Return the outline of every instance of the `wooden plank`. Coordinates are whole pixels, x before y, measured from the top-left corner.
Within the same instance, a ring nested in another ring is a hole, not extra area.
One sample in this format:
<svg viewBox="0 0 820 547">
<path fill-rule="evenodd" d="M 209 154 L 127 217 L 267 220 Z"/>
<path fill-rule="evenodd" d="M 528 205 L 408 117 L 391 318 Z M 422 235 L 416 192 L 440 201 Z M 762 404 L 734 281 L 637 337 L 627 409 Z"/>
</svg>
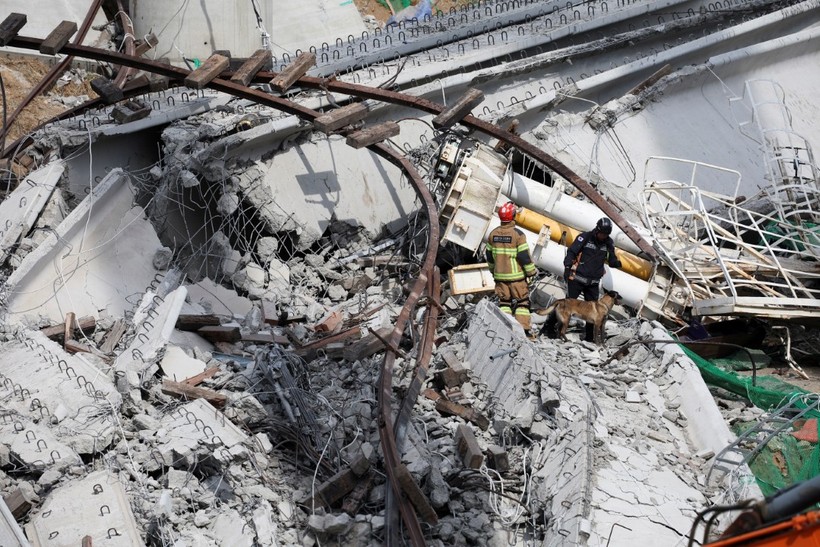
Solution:
<svg viewBox="0 0 820 547">
<path fill-rule="evenodd" d="M 290 64 L 282 71 L 271 80 L 270 84 L 273 88 L 281 93 L 285 91 L 295 83 L 300 77 L 304 76 L 311 67 L 315 65 L 316 57 L 314 53 L 310 52 L 303 52 Z"/>
<path fill-rule="evenodd" d="M 316 488 L 312 498 L 309 493 L 307 498 L 297 502 L 304 506 L 310 508 L 314 506 L 330 506 L 353 490 L 360 480 L 349 467 L 337 473 Z"/>
<path fill-rule="evenodd" d="M 135 99 L 133 100 L 128 100 L 114 107 L 111 112 L 111 116 L 117 124 L 129 123 L 149 116 L 152 111 L 152 107 L 141 101 Z"/>
<path fill-rule="evenodd" d="M 68 312 L 66 316 L 64 324 L 64 347 L 67 342 L 71 341 L 73 337 L 73 333 L 75 326 L 75 316 L 74 312 Z"/>
<path fill-rule="evenodd" d="M 220 326 L 221 323 L 219 317 L 213 314 L 179 314 L 174 328 L 185 331 L 196 331 L 201 328 L 207 326 Z"/>
<path fill-rule="evenodd" d="M 400 128 L 397 122 L 390 121 L 362 129 L 348 135 L 345 143 L 355 149 L 359 149 L 368 146 L 381 142 L 386 139 L 399 135 Z"/>
<path fill-rule="evenodd" d="M 252 81 L 254 77 L 262 68 L 266 68 L 270 66 L 271 58 L 271 53 L 269 50 L 259 49 L 246 61 L 242 65 L 235 73 L 231 80 L 233 82 L 241 85 L 246 86 Z"/>
<path fill-rule="evenodd" d="M 40 53 L 51 55 L 58 53 L 68 42 L 73 35 L 77 32 L 77 23 L 70 21 L 62 21 L 46 38 L 41 44 L 39 49 Z"/>
<path fill-rule="evenodd" d="M 216 375 L 220 371 L 219 367 L 211 367 L 200 373 L 192 377 L 186 379 L 181 382 L 190 386 L 196 386 L 205 380 L 211 378 Z"/>
<path fill-rule="evenodd" d="M 223 71 L 228 67 L 230 62 L 229 58 L 217 54 L 213 54 L 198 68 L 187 75 L 184 80 L 184 85 L 190 88 L 201 89 L 205 87 Z"/>
<path fill-rule="evenodd" d="M 64 348 L 67 352 L 72 354 L 77 353 L 94 353 L 91 348 L 87 345 L 74 340 L 68 340 L 64 342 Z"/>
<path fill-rule="evenodd" d="M 319 332 L 326 333 L 335 331 L 343 321 L 343 313 L 339 310 L 334 310 L 328 314 L 315 324 L 313 328 L 315 332 Z"/>
<path fill-rule="evenodd" d="M 241 340 L 240 326 L 207 326 L 199 328 L 196 332 L 205 338 L 212 342 L 225 342 L 234 343 Z"/>
<path fill-rule="evenodd" d="M 3 500 L 11 512 L 14 518 L 18 521 L 28 513 L 37 499 L 33 494 L 30 494 L 19 488 L 17 488 L 3 497 Z"/>
<path fill-rule="evenodd" d="M 90 332 L 96 327 L 96 321 L 94 317 L 86 316 L 74 321 L 74 329 L 78 329 L 84 332 Z M 65 334 L 65 323 L 61 323 L 61 324 L 41 329 L 40 332 L 47 337 L 51 339 L 56 339 Z"/>
<path fill-rule="evenodd" d="M 139 57 L 151 49 L 155 47 L 158 43 L 158 38 L 152 33 L 148 33 L 143 40 L 139 40 L 135 47 L 134 57 Z"/>
<path fill-rule="evenodd" d="M 364 119 L 369 111 L 367 107 L 364 103 L 356 102 L 334 110 L 317 117 L 313 122 L 315 129 L 327 134 Z"/>
<path fill-rule="evenodd" d="M 483 92 L 477 89 L 470 88 L 454 103 L 443 111 L 431 121 L 436 129 L 448 128 L 454 125 L 470 114 L 470 112 L 484 100 Z"/>
<path fill-rule="evenodd" d="M 416 482 L 405 465 L 400 463 L 395 468 L 396 477 L 403 491 L 407 496 L 415 508 L 419 516 L 428 523 L 435 524 L 438 522 L 437 514 Z"/>
<path fill-rule="evenodd" d="M 109 354 L 113 352 L 116 346 L 124 334 L 126 329 L 126 322 L 122 319 L 118 319 L 114 323 L 106 335 L 100 348 L 100 351 L 106 354 Z"/>
<path fill-rule="evenodd" d="M 484 456 L 478 444 L 474 434 L 470 428 L 462 424 L 457 427 L 455 438 L 458 453 L 462 456 L 465 467 L 473 469 L 479 469 L 484 461 Z"/>
<path fill-rule="evenodd" d="M 4 47 L 14 38 L 27 22 L 27 17 L 25 14 L 15 13 L 11 13 L 0 24 L 0 47 Z"/>
<path fill-rule="evenodd" d="M 483 430 L 487 430 L 489 426 L 489 420 L 474 409 L 458 404 L 443 398 L 436 400 L 435 408 L 442 414 L 458 416 L 478 426 Z"/>
<path fill-rule="evenodd" d="M 258 333 L 256 334 L 248 334 L 242 336 L 241 341 L 256 344 L 271 344 L 275 343 L 281 345 L 290 345 L 291 341 L 287 336 L 283 335 L 267 333 Z"/>
<path fill-rule="evenodd" d="M 341 332 L 315 341 L 305 345 L 294 352 L 298 355 L 304 357 L 315 355 L 315 352 L 331 344 L 344 341 L 353 338 L 357 338 L 361 336 L 361 328 L 357 326 Z"/>
<path fill-rule="evenodd" d="M 227 403 L 227 396 L 210 389 L 193 386 L 182 382 L 177 382 L 164 378 L 162 384 L 161 390 L 164 394 L 183 399 L 189 400 L 198 399 L 204 399 L 219 409 Z"/>
<path fill-rule="evenodd" d="M 124 96 L 123 91 L 112 81 L 103 77 L 98 77 L 90 81 L 91 89 L 107 104 L 112 104 L 123 100 Z"/>
<path fill-rule="evenodd" d="M 365 502 L 373 484 L 373 479 L 372 475 L 367 475 L 361 479 L 344 501 L 342 506 L 342 510 L 352 517 L 355 517 Z"/>
<path fill-rule="evenodd" d="M 376 353 L 385 349 L 385 345 L 382 339 L 387 339 L 393 329 L 388 327 L 384 327 L 378 331 L 381 338 L 377 336 L 372 332 L 354 344 L 345 349 L 344 356 L 346 360 L 352 362 L 364 359 Z"/>
<path fill-rule="evenodd" d="M 507 452 L 502 447 L 495 445 L 490 445 L 488 448 L 488 462 L 492 468 L 502 473 L 509 471 L 510 466 Z"/>
</svg>

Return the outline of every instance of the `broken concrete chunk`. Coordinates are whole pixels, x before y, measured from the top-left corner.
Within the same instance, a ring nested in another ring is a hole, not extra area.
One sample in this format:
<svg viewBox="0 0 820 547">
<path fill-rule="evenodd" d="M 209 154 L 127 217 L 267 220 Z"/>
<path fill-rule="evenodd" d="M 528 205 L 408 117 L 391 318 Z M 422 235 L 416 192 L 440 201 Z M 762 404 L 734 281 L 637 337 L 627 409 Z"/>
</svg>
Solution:
<svg viewBox="0 0 820 547">
<path fill-rule="evenodd" d="M 627 390 L 625 394 L 625 398 L 626 402 L 631 403 L 638 403 L 642 402 L 642 398 L 639 392 L 632 390 Z"/>
<path fill-rule="evenodd" d="M 279 248 L 279 240 L 275 237 L 267 236 L 259 239 L 257 243 L 257 253 L 262 260 L 267 261 L 276 256 Z"/>
<path fill-rule="evenodd" d="M 168 269 L 171 263 L 173 256 L 172 250 L 166 247 L 162 247 L 155 252 L 153 259 L 153 264 L 156 269 L 160 271 L 164 271 Z"/>
<path fill-rule="evenodd" d="M 160 365 L 166 378 L 179 382 L 195 376 L 205 371 L 207 367 L 206 363 L 188 356 L 182 348 L 172 345 L 168 345 Z"/>
<path fill-rule="evenodd" d="M 458 452 L 461 456 L 465 466 L 472 469 L 478 469 L 484 461 L 484 456 L 478 444 L 474 434 L 470 428 L 462 424 L 458 426 L 456 431 L 455 442 Z"/>
<path fill-rule="evenodd" d="M 26 527 L 26 534 L 36 545 L 47 545 L 52 542 L 56 531 L 59 536 L 61 545 L 80 545 L 84 537 L 89 535 L 95 538 L 104 538 L 113 527 L 119 534 L 109 540 L 108 544 L 117 547 L 127 547 L 143 543 L 134 518 L 128 498 L 118 478 L 106 470 L 91 473 L 83 479 L 70 481 L 53 490 L 45 501 L 41 510 Z M 78 500 L 87 500 L 79 504 Z M 70 507 L 70 512 L 64 509 Z"/>
</svg>

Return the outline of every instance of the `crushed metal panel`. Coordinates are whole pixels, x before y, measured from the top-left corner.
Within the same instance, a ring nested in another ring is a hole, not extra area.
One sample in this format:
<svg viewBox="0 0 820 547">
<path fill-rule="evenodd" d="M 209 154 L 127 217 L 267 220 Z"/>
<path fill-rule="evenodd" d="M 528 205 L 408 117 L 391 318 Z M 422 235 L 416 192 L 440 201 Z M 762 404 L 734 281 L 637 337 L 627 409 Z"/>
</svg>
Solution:
<svg viewBox="0 0 820 547">
<path fill-rule="evenodd" d="M 820 246 L 810 243 L 803 229 L 792 229 L 787 210 L 797 211 L 791 204 L 779 209 L 766 191 L 749 199 L 739 198 L 740 174 L 736 171 L 697 162 L 675 158 L 649 158 L 645 171 L 649 177 L 655 163 L 671 163 L 684 171 L 685 182 L 670 180 L 646 182 L 642 204 L 645 219 L 669 272 L 660 278 L 656 277 L 651 302 L 659 307 L 658 312 L 672 319 L 689 305 L 697 315 L 745 315 L 802 321 L 816 315 L 820 301 L 820 290 L 816 286 L 820 273 L 812 264 Z M 706 190 L 713 179 L 728 176 L 735 178 L 733 195 L 726 195 Z"/>
<path fill-rule="evenodd" d="M 492 273 L 489 267 L 486 263 L 480 263 L 478 264 L 463 265 L 452 268 L 448 273 L 449 277 L 451 293 L 453 295 L 470 294 L 495 291 L 495 284 Z"/>
<path fill-rule="evenodd" d="M 26 527 L 26 532 L 35 547 L 78 547 L 85 536 L 91 536 L 93 543 L 110 547 L 130 547 L 143 544 L 128 500 L 124 488 L 115 475 L 105 469 L 88 475 L 84 479 L 67 483 L 53 491 L 43 505 L 42 509 Z"/>
</svg>

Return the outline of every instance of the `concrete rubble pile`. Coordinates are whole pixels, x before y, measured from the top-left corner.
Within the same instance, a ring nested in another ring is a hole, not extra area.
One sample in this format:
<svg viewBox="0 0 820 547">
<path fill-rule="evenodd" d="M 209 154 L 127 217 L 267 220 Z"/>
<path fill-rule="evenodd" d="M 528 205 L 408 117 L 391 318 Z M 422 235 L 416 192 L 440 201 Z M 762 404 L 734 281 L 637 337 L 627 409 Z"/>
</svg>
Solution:
<svg viewBox="0 0 820 547">
<path fill-rule="evenodd" d="M 376 387 L 385 338 L 398 312 L 417 247 L 408 246 L 416 237 L 408 228 L 382 241 L 357 228 L 334 221 L 317 237 L 284 245 L 262 228 L 244 240 L 232 231 L 219 253 L 174 254 L 162 239 L 170 215 L 157 215 L 158 199 L 144 208 L 136 204 L 147 183 L 114 170 L 72 209 L 62 191 L 67 178 L 59 161 L 30 176 L 49 177 L 40 217 L 26 217 L 5 284 L 0 451 L 2 490 L 33 544 L 74 545 L 86 535 L 107 538 L 114 545 L 380 545 L 384 540 L 386 486 L 379 443 Z M 542 340 L 534 345 L 489 301 L 449 297 L 431 372 L 409 428 L 401 459 L 433 509 L 435 523 L 427 532 L 430 545 L 504 544 L 526 537 L 556 546 L 570 538 L 597 543 L 617 521 L 645 535 L 676 541 L 684 536 L 695 510 L 720 493 L 704 481 L 708 453 L 686 433 L 694 418 L 681 405 L 682 384 L 693 377 L 670 374 L 670 368 L 686 366 L 678 356 L 656 356 L 641 346 L 625 360 L 601 368 L 606 351 L 592 346 Z M 633 320 L 609 324 L 610 346 L 644 335 L 652 326 Z M 394 389 L 401 393 L 411 382 L 410 354 L 398 358 Z M 266 275 L 250 275 L 258 260 L 269 268 Z M 277 278 L 270 271 L 274 263 L 288 274 Z M 398 351 L 411 352 L 410 332 Z M 77 518 L 65 507 L 79 503 Z M 171 179 L 165 174 L 156 182 L 160 187 Z M 138 245 L 139 253 L 118 252 Z"/>
<path fill-rule="evenodd" d="M 248 115 L 226 108 L 170 124 L 162 132 L 163 161 L 142 172 L 112 169 L 85 193 L 72 191 L 84 184 L 59 156 L 69 156 L 75 143 L 51 149 L 51 161 L 29 174 L 0 207 L 9 231 L 5 244 L 1 447 L 2 493 L 32 544 L 75 545 L 87 535 L 114 545 L 381 545 L 385 541 L 387 485 L 380 439 L 376 388 L 386 344 L 425 246 L 424 219 L 415 213 L 412 193 L 368 154 L 333 156 L 337 142 L 306 133 L 269 155 L 254 136 L 236 133 Z M 600 543 L 614 530 L 620 541 L 681 540 L 699 507 L 753 494 L 743 473 L 706 479 L 711 457 L 732 439 L 692 362 L 672 351 L 655 354 L 639 345 L 626 359 L 603 365 L 611 350 L 573 342 L 531 341 L 489 300 L 445 295 L 432 365 L 401 447 L 402 463 L 427 508 L 426 541 L 431 545 L 501 545 L 532 540 L 543 544 Z M 397 348 L 395 393 L 406 394 L 412 379 L 418 319 Z M 627 319 L 607 324 L 610 348 L 641 337 L 665 336 L 658 325 Z M 370 217 L 358 213 L 363 198 L 380 204 Z M 65 507 L 80 504 L 76 517 Z"/>
<path fill-rule="evenodd" d="M 323 134 L 295 116 L 209 91 L 180 88 L 150 92 L 131 103 L 57 122 L 25 143 L 26 172 L 12 173 L 0 209 L 0 518 L 0 545 L 75 546 L 92 537 L 95 546 L 382 546 L 401 523 L 388 513 L 391 495 L 380 432 L 379 383 L 386 352 L 395 355 L 392 383 L 395 402 L 413 392 L 425 306 L 440 309 L 430 364 L 399 447 L 401 487 L 420 516 L 427 545 L 673 545 L 685 542 L 695 516 L 703 507 L 761 496 L 742 458 L 712 465 L 735 438 L 727 424 L 757 421 L 761 412 L 724 393 L 710 392 L 695 365 L 657 322 L 634 318 L 620 307 L 606 325 L 604 346 L 585 343 L 575 328 L 567 341 L 528 337 L 489 297 L 459 295 L 445 281 L 440 303 L 425 297 L 395 347 L 388 342 L 429 244 L 422 204 L 400 170 L 366 149 L 351 149 L 341 133 Z M 688 28 L 697 24 L 723 29 L 718 8 L 677 10 L 668 44 L 654 34 L 666 32 L 665 4 L 619 3 L 610 9 L 590 2 L 568 18 L 563 5 L 541 14 L 539 3 L 511 2 L 502 10 L 476 10 L 462 35 L 447 27 L 449 50 L 436 33 L 420 32 L 418 24 L 350 37 L 318 50 L 317 70 L 340 80 L 402 90 L 451 104 L 469 86 L 483 84 L 487 102 L 472 114 L 506 126 L 587 177 L 633 221 L 642 214 L 633 194 L 645 189 L 635 168 L 665 150 L 711 161 L 740 129 L 728 123 L 702 142 L 674 126 L 686 117 L 712 129 L 714 117 L 695 118 L 705 90 L 712 96 L 725 85 L 713 71 L 734 59 L 730 45 L 717 45 L 710 63 L 666 73 L 667 63 L 704 63 L 691 52 L 712 47 Z M 366 101 L 369 123 L 390 117 L 405 122 L 394 146 L 431 179 L 438 141 L 430 137 L 430 116 L 409 107 Z M 351 97 L 296 88 L 285 95 L 305 108 L 334 109 Z M 809 12 L 793 40 L 816 39 L 814 0 L 786 12 L 790 19 Z M 778 23 L 779 3 L 742 1 L 737 9 L 756 9 L 767 26 Z M 744 178 L 756 182 L 760 151 L 743 145 Z M 661 92 L 680 94 L 695 105 L 670 116 Z M 438 263 L 442 270 L 466 258 L 453 246 L 442 245 Z M 600 29 L 620 38 L 607 45 L 577 34 Z M 403 61 L 380 58 L 393 40 Z M 524 165 L 550 179 L 556 174 L 525 158 Z M 670 127 L 667 140 L 643 126 Z M 627 58 L 614 45 L 623 42 L 636 49 Z M 551 75 L 532 79 L 528 73 L 548 67 Z M 432 182 L 440 206 L 446 189 Z M 755 41 L 742 36 L 740 54 Z M 739 90 L 745 76 L 729 74 Z"/>
</svg>

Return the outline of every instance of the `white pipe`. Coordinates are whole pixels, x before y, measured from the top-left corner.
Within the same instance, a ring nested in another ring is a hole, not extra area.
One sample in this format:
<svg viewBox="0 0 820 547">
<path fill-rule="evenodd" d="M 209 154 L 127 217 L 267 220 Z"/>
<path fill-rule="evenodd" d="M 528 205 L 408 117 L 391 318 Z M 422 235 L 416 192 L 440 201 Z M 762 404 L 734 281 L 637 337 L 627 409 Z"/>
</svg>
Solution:
<svg viewBox="0 0 820 547">
<path fill-rule="evenodd" d="M 502 185 L 501 192 L 512 201 L 519 205 L 548 216 L 562 223 L 582 231 L 588 231 L 594 228 L 598 219 L 606 215 L 595 205 L 572 197 L 554 188 L 546 186 L 514 172 L 511 177 L 507 177 Z M 618 226 L 613 223 L 613 231 L 611 235 L 616 247 L 637 255 L 641 255 L 641 250 Z M 646 239 L 651 241 L 651 234 L 640 226 L 634 228 Z"/>
<path fill-rule="evenodd" d="M 640 308 L 649 291 L 649 283 L 618 270 L 605 267 L 606 272 L 603 278 L 602 284 L 605 289 L 617 291 L 622 297 L 624 305 L 636 309 Z M 545 270 L 555 275 L 562 275 L 564 268 L 563 263 L 567 248 L 547 239 L 546 247 L 537 247 L 538 235 L 526 230 L 522 229 L 529 245 L 533 261 L 539 269 Z M 494 217 L 490 223 L 484 239 L 486 240 L 492 230 L 500 225 L 500 220 Z"/>
</svg>

